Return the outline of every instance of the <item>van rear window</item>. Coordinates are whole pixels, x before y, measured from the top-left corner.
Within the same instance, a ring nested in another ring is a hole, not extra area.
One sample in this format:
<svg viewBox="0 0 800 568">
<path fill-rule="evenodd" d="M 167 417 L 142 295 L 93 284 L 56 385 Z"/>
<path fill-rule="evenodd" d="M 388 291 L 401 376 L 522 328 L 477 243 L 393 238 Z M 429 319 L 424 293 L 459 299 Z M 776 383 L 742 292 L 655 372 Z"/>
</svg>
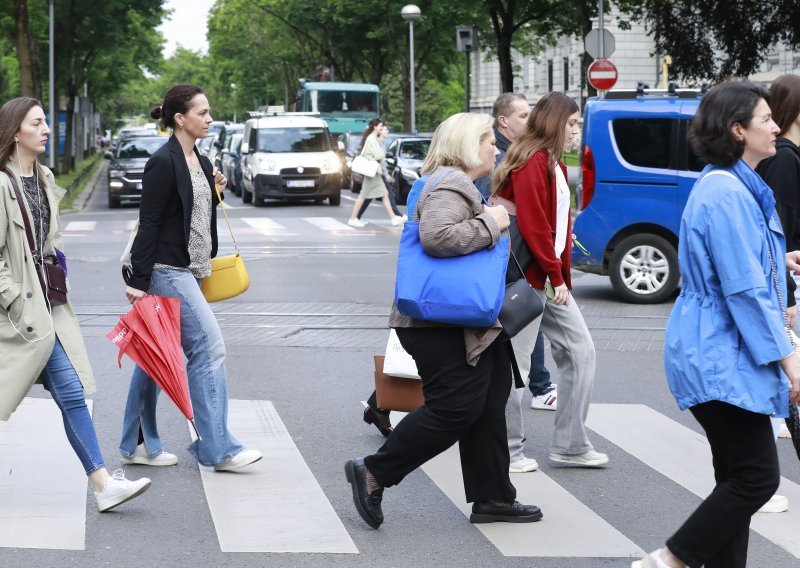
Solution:
<svg viewBox="0 0 800 568">
<path fill-rule="evenodd" d="M 634 166 L 657 168 L 668 168 L 670 163 L 673 119 L 653 118 L 622 118 L 613 120 L 613 130 L 617 146 L 624 160 Z"/>
</svg>

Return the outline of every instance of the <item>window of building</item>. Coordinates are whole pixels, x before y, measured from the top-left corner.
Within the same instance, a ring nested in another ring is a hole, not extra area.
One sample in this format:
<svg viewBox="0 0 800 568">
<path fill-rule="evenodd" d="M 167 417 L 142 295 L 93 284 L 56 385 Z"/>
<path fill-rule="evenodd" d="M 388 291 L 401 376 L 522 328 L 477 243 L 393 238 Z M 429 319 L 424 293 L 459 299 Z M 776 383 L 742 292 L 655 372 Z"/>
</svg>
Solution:
<svg viewBox="0 0 800 568">
<path fill-rule="evenodd" d="M 567 57 L 563 57 L 563 71 L 564 91 L 565 93 L 569 91 L 569 61 Z"/>
<path fill-rule="evenodd" d="M 547 63 L 548 67 L 548 92 L 554 91 L 553 90 L 553 60 L 549 59 Z"/>
</svg>

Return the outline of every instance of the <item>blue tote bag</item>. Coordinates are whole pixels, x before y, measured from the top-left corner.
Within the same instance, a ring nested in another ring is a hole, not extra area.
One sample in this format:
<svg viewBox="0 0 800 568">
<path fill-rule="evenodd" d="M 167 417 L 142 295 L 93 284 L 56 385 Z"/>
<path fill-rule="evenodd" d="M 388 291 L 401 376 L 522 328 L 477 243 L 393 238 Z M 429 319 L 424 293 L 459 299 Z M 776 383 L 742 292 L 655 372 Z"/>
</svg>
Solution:
<svg viewBox="0 0 800 568">
<path fill-rule="evenodd" d="M 503 235 L 494 246 L 465 255 L 450 257 L 435 257 L 426 253 L 419 238 L 419 220 L 410 220 L 405 223 L 399 247 L 395 296 L 395 303 L 399 312 L 407 316 L 434 322 L 470 327 L 489 327 L 494 324 L 503 305 L 506 272 L 509 254 L 509 238 Z M 433 181 L 429 191 L 433 191 L 439 179 Z M 423 179 L 415 183 L 424 183 Z"/>
</svg>

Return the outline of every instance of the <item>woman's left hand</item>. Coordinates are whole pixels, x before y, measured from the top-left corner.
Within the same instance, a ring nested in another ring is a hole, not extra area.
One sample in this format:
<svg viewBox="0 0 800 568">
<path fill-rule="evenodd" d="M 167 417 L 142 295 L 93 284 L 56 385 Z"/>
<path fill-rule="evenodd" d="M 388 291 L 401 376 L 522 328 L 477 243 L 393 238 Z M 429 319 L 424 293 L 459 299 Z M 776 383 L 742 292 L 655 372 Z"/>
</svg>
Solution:
<svg viewBox="0 0 800 568">
<path fill-rule="evenodd" d="M 789 381 L 791 386 L 790 395 L 790 402 L 794 404 L 800 403 L 800 357 L 795 353 L 793 353 L 780 361 L 781 366 Z"/>
<path fill-rule="evenodd" d="M 789 327 L 792 328 L 794 327 L 796 319 L 796 305 L 794 306 L 788 307 L 786 310 Z"/>
<path fill-rule="evenodd" d="M 214 180 L 217 185 L 221 190 L 225 188 L 227 183 L 227 180 L 223 174 L 215 167 L 213 173 Z"/>
</svg>

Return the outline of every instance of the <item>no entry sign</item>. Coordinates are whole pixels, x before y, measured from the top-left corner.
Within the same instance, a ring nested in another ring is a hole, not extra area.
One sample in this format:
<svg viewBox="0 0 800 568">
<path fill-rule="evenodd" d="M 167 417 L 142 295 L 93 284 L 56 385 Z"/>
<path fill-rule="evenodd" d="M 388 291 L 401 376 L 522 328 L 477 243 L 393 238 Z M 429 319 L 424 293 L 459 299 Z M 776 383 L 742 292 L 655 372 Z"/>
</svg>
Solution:
<svg viewBox="0 0 800 568">
<path fill-rule="evenodd" d="M 597 59 L 588 67 L 588 80 L 591 85 L 599 91 L 606 91 L 611 89 L 615 84 L 618 78 L 618 74 L 617 69 L 611 61 L 606 59 Z"/>
</svg>

